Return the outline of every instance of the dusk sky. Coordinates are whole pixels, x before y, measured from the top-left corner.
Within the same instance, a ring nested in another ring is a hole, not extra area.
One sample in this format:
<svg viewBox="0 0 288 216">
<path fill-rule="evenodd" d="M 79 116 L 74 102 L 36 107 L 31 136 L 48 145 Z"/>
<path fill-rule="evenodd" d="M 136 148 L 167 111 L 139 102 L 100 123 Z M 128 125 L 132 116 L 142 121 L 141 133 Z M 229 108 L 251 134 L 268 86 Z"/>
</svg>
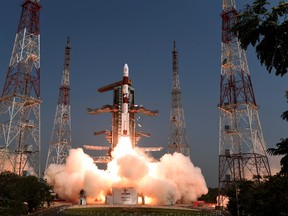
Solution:
<svg viewBox="0 0 288 216">
<path fill-rule="evenodd" d="M 182 101 L 185 114 L 187 135 L 190 148 L 191 158 L 194 165 L 200 167 L 208 186 L 217 187 L 218 169 L 219 111 L 216 106 L 219 102 L 220 88 L 221 26 L 221 0 L 113 0 L 42 0 L 42 5 L 40 22 L 41 36 L 41 97 L 43 101 L 41 107 L 41 172 L 44 172 L 48 148 L 50 141 L 64 62 L 64 51 L 67 36 L 70 36 L 71 48 L 70 80 L 71 88 L 72 148 L 81 147 L 86 144 L 93 145 L 109 145 L 103 136 L 93 136 L 94 131 L 111 130 L 111 114 L 91 115 L 87 114 L 86 108 L 96 108 L 112 103 L 112 92 L 99 93 L 97 89 L 108 84 L 121 80 L 124 63 L 128 64 L 130 78 L 136 91 L 135 102 L 149 109 L 158 110 L 160 115 L 156 117 L 142 116 L 138 123 L 142 126 L 140 130 L 151 134 L 151 138 L 142 138 L 138 144 L 143 147 L 158 146 L 164 146 L 162 152 L 153 155 L 158 158 L 167 152 L 169 125 L 169 117 L 171 106 L 172 72 L 172 53 L 173 42 L 175 39 L 179 58 L 180 83 L 182 92 Z M 287 76 L 279 77 L 269 73 L 260 64 L 252 47 L 246 52 L 257 103 L 260 107 L 259 114 L 267 147 L 274 147 L 279 140 L 287 137 L 288 122 L 283 121 L 280 116 L 288 108 L 285 93 L 287 86 Z M 21 4 L 24 0 L 10 0 L 1 2 L 0 13 L 0 88 L 2 92 L 21 11 Z M 236 7 L 240 9 L 252 0 L 239 0 Z"/>
</svg>

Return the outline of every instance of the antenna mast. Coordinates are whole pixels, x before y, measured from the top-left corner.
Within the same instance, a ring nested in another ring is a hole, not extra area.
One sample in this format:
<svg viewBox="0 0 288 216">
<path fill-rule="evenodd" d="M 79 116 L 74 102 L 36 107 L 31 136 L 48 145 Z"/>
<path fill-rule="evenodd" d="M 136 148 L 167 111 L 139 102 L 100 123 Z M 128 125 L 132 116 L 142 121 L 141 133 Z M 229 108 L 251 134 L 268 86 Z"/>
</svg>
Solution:
<svg viewBox="0 0 288 216">
<path fill-rule="evenodd" d="M 169 137 L 168 140 L 168 152 L 172 154 L 175 152 L 181 153 L 186 156 L 190 157 L 190 153 L 189 146 L 187 140 L 186 127 L 184 114 L 184 110 L 182 104 L 181 92 L 180 85 L 179 75 L 178 62 L 178 53 L 176 49 L 176 43 L 174 40 L 172 55 L 173 68 L 172 89 L 172 99 L 170 117 Z"/>
<path fill-rule="evenodd" d="M 62 78 L 56 111 L 55 116 L 53 129 L 49 148 L 48 153 L 46 165 L 46 170 L 50 164 L 65 164 L 69 151 L 71 148 L 71 125 L 70 102 L 70 83 L 69 79 L 70 73 L 70 50 L 71 50 L 69 37 L 67 37 L 67 42 L 65 50 L 64 64 L 64 68 Z"/>
<path fill-rule="evenodd" d="M 223 206 L 224 198 L 227 188 L 232 185 L 237 187 L 237 183 L 246 180 L 253 180 L 251 179 L 261 180 L 262 177 L 271 175 L 270 169 L 266 152 L 266 148 L 264 140 L 258 112 L 258 107 L 255 98 L 249 71 L 245 51 L 240 46 L 237 36 L 230 32 L 236 21 L 237 12 L 234 0 L 223 0 L 223 10 L 221 15 L 222 19 L 222 42 L 221 65 L 220 88 L 220 102 L 218 106 L 220 112 L 219 135 L 219 173 L 218 178 L 220 199 L 218 201 L 218 205 Z"/>
<path fill-rule="evenodd" d="M 40 1 L 34 0 L 25 0 L 22 5 L 22 11 L 9 64 L 5 82 L 0 101 L 0 141 L 1 145 L 0 154 L 1 159 L 0 166 L 0 171 L 10 171 L 19 175 L 25 175 L 29 173 L 40 176 L 40 106 L 41 102 L 40 93 L 40 7 Z"/>
</svg>

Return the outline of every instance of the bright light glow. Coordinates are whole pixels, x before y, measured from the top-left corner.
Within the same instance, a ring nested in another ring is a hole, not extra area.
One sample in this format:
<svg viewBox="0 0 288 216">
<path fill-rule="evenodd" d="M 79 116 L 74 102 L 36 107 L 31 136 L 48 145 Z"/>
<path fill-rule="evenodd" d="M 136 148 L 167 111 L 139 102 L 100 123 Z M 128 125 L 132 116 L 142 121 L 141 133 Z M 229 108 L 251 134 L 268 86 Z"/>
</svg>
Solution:
<svg viewBox="0 0 288 216">
<path fill-rule="evenodd" d="M 135 151 L 133 150 L 131 142 L 129 137 L 125 136 L 121 136 L 123 137 L 120 137 L 118 144 L 117 144 L 112 153 L 112 157 L 115 158 L 119 158 L 129 154 L 135 154 Z"/>
<path fill-rule="evenodd" d="M 146 196 L 144 197 L 145 203 L 146 204 L 153 204 L 153 199 L 150 197 Z"/>
</svg>

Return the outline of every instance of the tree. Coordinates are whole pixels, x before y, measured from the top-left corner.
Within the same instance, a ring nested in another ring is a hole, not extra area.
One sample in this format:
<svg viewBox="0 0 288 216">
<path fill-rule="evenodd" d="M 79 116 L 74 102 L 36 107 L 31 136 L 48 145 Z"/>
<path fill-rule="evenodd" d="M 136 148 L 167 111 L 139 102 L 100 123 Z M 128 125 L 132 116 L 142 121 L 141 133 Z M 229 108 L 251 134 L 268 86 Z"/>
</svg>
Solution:
<svg viewBox="0 0 288 216">
<path fill-rule="evenodd" d="M 52 198 L 53 199 L 50 192 L 51 188 L 42 180 L 34 176 L 27 176 L 25 177 L 21 177 L 21 181 L 19 185 L 19 193 L 22 194 L 22 200 L 27 203 L 29 213 L 41 207 L 47 202 L 49 206 Z"/>
<path fill-rule="evenodd" d="M 50 204 L 53 198 L 51 194 L 51 187 L 47 185 L 44 181 L 34 176 L 19 176 L 13 173 L 9 172 L 2 172 L 0 175 L 0 215 L 23 215 L 38 209 L 42 207 L 46 203 Z"/>
<path fill-rule="evenodd" d="M 2 172 L 0 175 L 0 215 L 18 215 L 25 214 L 29 211 L 28 210 L 25 205 L 21 198 L 21 195 L 19 194 L 18 185 L 20 181 L 20 177 L 17 175 L 13 173 L 9 172 Z"/>
<path fill-rule="evenodd" d="M 228 194 L 229 198 L 228 209 L 232 215 L 239 215 L 243 216 L 248 215 L 259 216 L 272 215 L 274 216 L 287 215 L 288 209 L 288 186 L 288 175 L 282 176 L 278 174 L 278 175 L 268 177 L 268 178 L 263 181 L 246 181 L 237 183 L 237 187 L 232 183 Z M 235 195 L 237 190 L 237 196 Z"/>
<path fill-rule="evenodd" d="M 267 149 L 267 152 L 271 155 L 283 155 L 283 156 L 280 161 L 281 168 L 280 173 L 281 174 L 287 174 L 288 176 L 288 138 L 283 138 L 279 140 L 282 142 L 277 143 L 276 146 L 278 148 L 271 148 Z M 288 111 L 285 111 L 281 116 L 282 119 L 288 121 Z M 287 99 L 287 103 L 288 101 L 288 92 L 287 90 L 285 95 Z"/>
<path fill-rule="evenodd" d="M 285 155 L 281 158 L 280 163 L 281 167 L 280 174 L 287 174 L 288 176 L 288 138 L 283 139 L 282 137 L 281 142 L 277 143 L 276 146 L 278 148 L 271 148 L 267 149 L 267 152 L 271 155 Z"/>
<path fill-rule="evenodd" d="M 198 199 L 204 201 L 208 203 L 216 203 L 217 201 L 218 192 L 218 188 L 210 188 L 209 186 L 208 191 L 208 193 L 204 195 L 203 195 Z"/>
<path fill-rule="evenodd" d="M 277 6 L 273 7 L 269 10 L 268 8 L 269 2 L 265 0 L 254 0 L 253 5 L 246 5 L 244 9 L 239 12 L 235 26 L 232 28 L 232 32 L 237 35 L 242 48 L 246 50 L 249 45 L 251 45 L 256 48 L 257 57 L 261 63 L 265 65 L 269 73 L 275 71 L 276 76 L 280 75 L 282 76 L 287 73 L 288 63 L 288 22 L 287 18 L 288 10 L 288 3 L 281 0 Z"/>
</svg>

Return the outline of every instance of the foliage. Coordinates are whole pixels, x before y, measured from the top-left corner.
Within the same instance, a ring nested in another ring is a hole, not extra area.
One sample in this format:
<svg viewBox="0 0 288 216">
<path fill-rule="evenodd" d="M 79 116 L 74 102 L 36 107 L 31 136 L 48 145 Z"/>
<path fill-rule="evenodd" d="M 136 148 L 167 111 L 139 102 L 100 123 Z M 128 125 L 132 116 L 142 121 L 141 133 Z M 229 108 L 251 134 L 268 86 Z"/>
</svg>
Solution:
<svg viewBox="0 0 288 216">
<path fill-rule="evenodd" d="M 267 149 L 267 152 L 271 155 L 283 155 L 283 156 L 280 161 L 281 168 L 280 173 L 281 174 L 287 174 L 288 176 L 288 138 L 283 138 L 279 140 L 282 142 L 277 143 L 276 146 L 278 148 L 271 148 Z M 284 120 L 288 121 L 288 111 L 285 111 L 281 116 L 283 120 Z M 288 92 L 287 90 L 285 95 L 287 99 L 287 103 L 288 101 Z"/>
<path fill-rule="evenodd" d="M 18 215 L 22 214 L 27 213 L 28 209 L 26 208 L 19 195 L 19 192 L 16 187 L 19 183 L 20 181 L 20 177 L 12 173 L 8 172 L 4 172 L 0 174 L 0 215 Z"/>
<path fill-rule="evenodd" d="M 282 137 L 281 142 L 277 143 L 276 146 L 278 148 L 271 148 L 267 149 L 267 152 L 271 155 L 285 155 L 281 158 L 280 162 L 281 166 L 280 174 L 288 174 L 288 138 L 283 139 Z"/>
<path fill-rule="evenodd" d="M 287 73 L 288 63 L 288 22 L 287 18 L 288 10 L 288 3 L 283 1 L 279 2 L 278 6 L 272 7 L 269 11 L 268 7 L 270 3 L 266 0 L 254 0 L 253 5 L 246 5 L 244 9 L 240 11 L 237 17 L 237 21 L 235 25 L 232 29 L 232 32 L 236 33 L 241 44 L 241 47 L 245 49 L 250 45 L 256 48 L 257 56 L 261 63 L 265 65 L 269 73 L 275 70 L 275 74 L 282 76 Z"/>
<path fill-rule="evenodd" d="M 237 187 L 231 187 L 228 194 L 229 198 L 228 209 L 232 215 L 237 215 L 237 210 L 239 211 L 239 215 L 253 215 L 257 216 L 274 215 L 274 216 L 283 215 L 287 214 L 288 210 L 288 186 L 287 188 L 288 180 L 288 175 L 276 175 L 274 176 L 268 177 L 265 181 L 261 182 L 257 181 L 248 181 L 237 183 Z M 237 190 L 237 196 L 235 195 Z"/>
<path fill-rule="evenodd" d="M 203 195 L 198 199 L 204 201 L 208 203 L 216 203 L 217 201 L 218 192 L 218 188 L 208 188 L 208 193 L 204 195 Z"/>
<path fill-rule="evenodd" d="M 0 174 L 0 215 L 19 215 L 26 214 L 33 211 L 38 209 L 44 205 L 44 203 L 50 204 L 53 198 L 50 193 L 51 189 L 45 182 L 38 178 L 34 176 L 19 176 L 10 172 L 4 172 Z"/>
<path fill-rule="evenodd" d="M 34 176 L 29 176 L 25 177 L 22 177 L 20 182 L 19 185 L 20 194 L 22 194 L 22 196 L 23 200 L 27 203 L 28 207 L 28 211 L 31 212 L 43 206 L 44 202 L 48 201 L 48 206 L 51 201 L 52 198 L 50 194 L 50 187 L 43 181 Z"/>
<path fill-rule="evenodd" d="M 286 111 L 282 113 L 281 118 L 286 121 L 288 121 L 288 111 Z M 286 90 L 285 95 L 287 102 L 288 104 L 288 90 L 287 92 Z"/>
</svg>

